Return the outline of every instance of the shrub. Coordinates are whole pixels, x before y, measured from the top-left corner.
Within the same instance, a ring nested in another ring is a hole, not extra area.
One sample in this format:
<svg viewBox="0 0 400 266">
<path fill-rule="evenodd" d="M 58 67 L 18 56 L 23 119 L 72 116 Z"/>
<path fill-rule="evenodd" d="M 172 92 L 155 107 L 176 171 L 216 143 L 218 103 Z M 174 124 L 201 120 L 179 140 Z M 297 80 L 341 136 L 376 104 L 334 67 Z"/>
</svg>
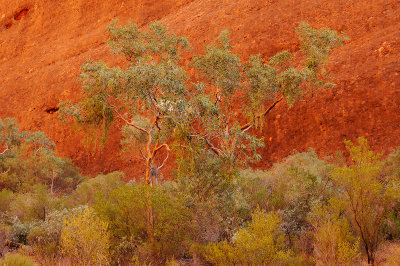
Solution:
<svg viewBox="0 0 400 266">
<path fill-rule="evenodd" d="M 174 193 L 174 190 L 166 184 L 162 186 L 157 185 L 152 187 L 140 184 L 126 185 L 116 189 L 107 197 L 104 197 L 95 204 L 94 208 L 99 215 L 109 222 L 112 239 L 112 257 L 119 263 L 123 263 L 135 256 L 140 262 L 147 263 L 151 262 L 156 263 L 164 263 L 166 259 L 173 257 L 181 257 L 189 248 L 189 240 L 192 232 L 191 227 L 191 212 L 185 205 L 183 199 Z M 153 213 L 153 219 L 152 224 L 154 240 L 151 242 L 147 234 L 146 225 L 146 205 L 143 199 L 148 191 Z"/>
<path fill-rule="evenodd" d="M 84 204 L 87 205 L 91 205 L 94 203 L 97 196 L 106 196 L 110 194 L 113 190 L 125 184 L 121 180 L 125 175 L 121 172 L 113 172 L 106 175 L 101 174 L 93 178 L 88 179 L 78 185 L 75 191 L 69 196 L 69 200 L 72 205 L 80 205 Z"/>
<path fill-rule="evenodd" d="M 47 188 L 43 185 L 38 184 L 32 187 L 33 192 L 15 194 L 14 199 L 10 204 L 10 214 L 17 216 L 22 222 L 28 222 L 36 220 L 45 220 L 47 213 L 51 211 L 57 204 L 58 199 L 50 197 L 48 193 Z"/>
<path fill-rule="evenodd" d="M 27 237 L 27 243 L 33 247 L 36 254 L 37 254 L 43 258 L 55 258 L 58 254 L 61 236 L 61 232 L 65 219 L 69 219 L 71 215 L 75 215 L 79 214 L 87 207 L 82 206 L 71 209 L 56 210 L 52 212 L 47 215 L 46 220 L 42 222 L 38 222 L 30 231 Z"/>
<path fill-rule="evenodd" d="M 109 256 L 110 236 L 108 230 L 108 223 L 102 220 L 95 215 L 91 209 L 87 208 L 81 213 L 73 216 L 69 219 L 65 219 L 61 235 L 61 247 L 63 254 L 72 259 L 76 263 L 80 263 L 86 265 L 106 265 L 109 261 Z"/>
<path fill-rule="evenodd" d="M 354 265 L 354 264 L 360 256 L 359 247 L 359 239 L 354 236 L 351 229 L 351 226 L 346 218 L 340 215 L 341 208 L 336 200 L 331 200 L 329 205 L 322 207 L 315 207 L 313 213 L 310 217 L 311 222 L 314 227 L 314 258 L 317 265 Z"/>
<path fill-rule="evenodd" d="M 3 213 L 9 211 L 10 205 L 13 200 L 14 196 L 13 192 L 7 189 L 3 189 L 0 193 L 0 213 Z"/>
<path fill-rule="evenodd" d="M 37 225 L 36 224 L 35 222 L 26 223 L 22 223 L 19 221 L 18 221 L 12 225 L 12 231 L 11 240 L 14 242 L 25 244 L 27 244 L 27 237 L 32 229 L 33 228 Z"/>
<path fill-rule="evenodd" d="M 298 246 L 297 239 L 307 240 L 307 231 L 310 225 L 306 217 L 311 213 L 313 207 L 323 202 L 326 202 L 333 193 L 332 184 L 330 177 L 332 166 L 320 159 L 312 149 L 307 152 L 293 154 L 280 162 L 275 164 L 269 171 L 253 170 L 247 169 L 240 172 L 241 177 L 238 183 L 243 192 L 245 199 L 253 210 L 257 206 L 264 208 L 268 211 L 281 211 L 282 217 L 282 227 L 288 238 L 289 246 L 294 247 Z M 298 248 L 308 251 L 308 245 L 304 244 Z"/>
<path fill-rule="evenodd" d="M 213 157 L 201 151 L 189 157 L 183 157 L 179 159 L 179 169 L 178 176 L 174 182 L 178 190 L 183 196 L 188 205 L 193 211 L 193 221 L 195 229 L 195 239 L 196 243 L 203 244 L 209 242 L 213 242 L 220 241 L 224 239 L 230 239 L 238 226 L 243 224 L 243 222 L 250 219 L 250 209 L 246 201 L 240 188 L 235 181 L 239 178 L 238 171 L 231 169 L 227 163 L 222 159 Z"/>
<path fill-rule="evenodd" d="M 0 266 L 33 266 L 38 265 L 32 261 L 29 257 L 18 254 L 13 254 L 9 253 L 5 255 L 5 256 L 2 260 L 0 257 Z"/>
<path fill-rule="evenodd" d="M 383 165 L 379 155 L 370 150 L 366 139 L 358 138 L 359 146 L 355 146 L 352 142 L 346 140 L 346 146 L 354 163 L 348 167 L 337 168 L 332 172 L 332 176 L 339 189 L 338 197 L 342 202 L 347 214 L 360 237 L 368 257 L 368 263 L 374 264 L 375 258 L 375 254 L 383 238 L 382 229 L 388 215 L 393 208 L 399 196 L 399 181 L 387 176 L 380 176 L 381 170 Z"/>
<path fill-rule="evenodd" d="M 200 255 L 204 256 L 207 261 L 217 265 L 267 265 L 271 264 L 278 265 L 287 265 L 302 264 L 302 259 L 285 248 L 285 237 L 283 233 L 280 229 L 281 225 L 281 220 L 277 214 L 273 212 L 266 213 L 262 210 L 258 209 L 252 213 L 252 220 L 248 227 L 239 230 L 234 236 L 231 243 L 224 241 L 214 244 L 209 244 L 205 246 L 194 245 L 193 250 L 197 251 Z"/>
</svg>

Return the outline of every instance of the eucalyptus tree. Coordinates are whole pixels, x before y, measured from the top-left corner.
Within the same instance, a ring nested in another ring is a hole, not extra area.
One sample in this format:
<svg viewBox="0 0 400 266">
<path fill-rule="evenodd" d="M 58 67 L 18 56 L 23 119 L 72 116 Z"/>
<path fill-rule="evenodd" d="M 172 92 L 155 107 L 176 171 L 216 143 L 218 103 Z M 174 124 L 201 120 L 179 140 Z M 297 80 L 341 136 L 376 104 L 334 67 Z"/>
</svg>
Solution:
<svg viewBox="0 0 400 266">
<path fill-rule="evenodd" d="M 121 120 L 124 125 L 123 131 L 128 143 L 134 142 L 139 149 L 146 162 L 145 182 L 153 185 L 156 181 L 152 174 L 165 164 L 154 166 L 156 156 L 164 149 L 166 153 L 164 161 L 168 158 L 170 148 L 167 141 L 172 132 L 177 125 L 185 106 L 187 93 L 186 86 L 188 78 L 182 66 L 179 65 L 180 53 L 190 47 L 186 39 L 167 32 L 167 28 L 159 22 L 149 24 L 147 32 L 130 23 L 123 27 L 118 27 L 115 20 L 107 29 L 110 36 L 109 44 L 113 52 L 123 56 L 127 62 L 126 67 L 109 67 L 103 61 L 95 62 L 89 60 L 82 68 L 83 98 L 79 103 L 68 106 L 64 111 L 75 116 L 79 123 L 100 125 L 106 130 L 115 119 Z"/>
<path fill-rule="evenodd" d="M 167 32 L 167 28 L 159 22 L 149 24 L 147 32 L 130 23 L 123 27 L 118 27 L 115 20 L 107 29 L 110 36 L 109 44 L 113 52 L 123 56 L 127 62 L 126 67 L 109 67 L 103 61 L 97 62 L 89 61 L 82 67 L 83 98 L 79 103 L 65 106 L 64 112 L 71 114 L 82 124 L 101 125 L 105 131 L 116 118 L 124 124 L 123 130 L 125 141 L 138 147 L 140 152 L 145 160 L 145 184 L 152 185 L 156 183 L 157 172 L 164 166 L 170 152 L 170 148 L 167 142 L 175 128 L 183 123 L 182 116 L 186 107 L 187 97 L 187 91 L 186 87 L 188 78 L 184 69 L 179 63 L 180 53 L 190 47 L 186 39 Z M 152 239 L 152 213 L 149 194 L 147 194 L 148 236 Z M 164 157 L 160 165 L 155 166 L 155 159 L 164 149 Z"/>
<path fill-rule="evenodd" d="M 18 146 L 22 143 L 23 138 L 25 137 L 27 133 L 22 131 L 21 132 L 17 123 L 16 125 L 15 119 L 11 118 L 5 118 L 4 120 L 0 118 L 0 144 L 3 146 L 0 154 L 3 158 L 7 153 L 10 153 L 13 147 Z"/>
<path fill-rule="evenodd" d="M 71 180 L 79 176 L 72 165 L 69 161 L 59 156 L 54 149 L 55 145 L 44 133 L 39 131 L 31 132 L 21 130 L 13 118 L 5 118 L 4 120 L 0 119 L 0 145 L 4 147 L 0 154 L 0 168 L 2 172 L 0 174 L 0 188 L 3 187 L 16 191 L 25 186 L 33 185 L 39 182 L 49 186 L 50 193 L 53 193 L 55 183 L 59 177 L 68 178 Z"/>
<path fill-rule="evenodd" d="M 189 48 L 189 42 L 184 38 L 168 32 L 168 29 L 159 22 L 150 23 L 147 30 L 143 30 L 130 23 L 121 28 L 114 22 L 107 28 L 110 36 L 109 45 L 114 53 L 123 56 L 126 60 L 124 67 L 111 67 L 102 61 L 94 62 L 89 60 L 82 68 L 83 97 L 79 103 L 63 105 L 61 114 L 71 114 L 81 124 L 99 126 L 106 132 L 114 121 L 119 120 L 123 125 L 124 142 L 138 147 L 145 161 L 145 184 L 155 185 L 158 172 L 165 164 L 171 149 L 169 145 L 173 137 L 183 153 L 186 161 L 190 161 L 198 164 L 200 158 L 215 158 L 222 163 L 212 166 L 217 173 L 220 166 L 226 169 L 229 174 L 238 164 L 253 159 L 260 160 L 257 149 L 263 146 L 263 141 L 250 130 L 261 125 L 264 117 L 278 104 L 285 99 L 292 104 L 310 91 L 314 93 L 315 88 L 330 86 L 325 80 L 323 66 L 327 59 L 329 52 L 344 40 L 337 32 L 325 29 L 316 30 L 303 23 L 298 29 L 305 58 L 303 66 L 299 67 L 294 56 L 288 51 L 279 52 L 267 62 L 260 56 L 251 56 L 248 62 L 242 63 L 239 56 L 233 53 L 228 37 L 228 31 L 223 31 L 213 44 L 207 47 L 205 54 L 194 57 L 195 74 L 189 77 L 180 59 L 181 53 Z M 152 215 L 149 196 L 147 193 L 148 235 L 152 238 Z M 156 166 L 156 161 L 162 154 L 161 163 Z M 264 105 L 272 100 L 272 106 Z"/>
<path fill-rule="evenodd" d="M 263 126 L 265 118 L 278 104 L 285 102 L 290 106 L 303 99 L 308 94 L 316 94 L 319 89 L 331 87 L 335 84 L 328 82 L 329 76 L 324 67 L 327 62 L 329 53 L 336 47 L 340 46 L 346 38 L 335 31 L 327 29 L 314 29 L 302 22 L 297 29 L 301 44 L 301 50 L 295 53 L 287 51 L 282 51 L 267 59 L 263 58 L 259 55 L 251 55 L 247 61 L 242 62 L 239 55 L 232 53 L 233 48 L 230 44 L 228 31 L 223 31 L 213 43 L 205 48 L 205 53 L 194 57 L 193 62 L 199 82 L 195 83 L 192 88 L 186 113 L 188 121 L 192 121 L 183 133 L 183 140 L 187 144 L 182 156 L 180 170 L 183 176 L 192 176 L 194 180 L 201 176 L 209 180 L 216 179 L 216 177 L 205 177 L 217 172 L 209 170 L 199 174 L 196 167 L 200 162 L 206 165 L 206 160 L 210 161 L 210 169 L 216 166 L 224 171 L 224 179 L 230 182 L 237 166 L 250 161 L 262 159 L 258 151 L 264 144 L 263 139 L 258 137 L 255 130 Z M 194 192 L 202 191 L 210 186 L 204 186 L 204 180 L 199 180 L 199 187 L 194 186 Z M 218 177 L 222 172 L 217 170 Z M 218 160 L 217 164 L 211 160 Z"/>
<path fill-rule="evenodd" d="M 229 239 L 237 227 L 243 222 L 246 204 L 241 201 L 235 185 L 237 174 L 237 168 L 250 161 L 261 160 L 258 150 L 265 145 L 255 129 L 263 127 L 266 116 L 277 106 L 285 102 L 290 106 L 303 99 L 308 94 L 316 94 L 319 89 L 333 86 L 328 80 L 329 76 L 324 68 L 332 49 L 341 45 L 345 38 L 335 31 L 327 29 L 314 29 L 303 23 L 297 29 L 301 44 L 301 50 L 294 53 L 287 51 L 280 52 L 270 58 L 263 58 L 259 55 L 251 55 L 247 61 L 242 61 L 239 55 L 233 53 L 233 49 L 229 41 L 229 32 L 225 31 L 209 46 L 205 48 L 205 53 L 194 57 L 193 62 L 196 78 L 202 82 L 196 82 L 191 89 L 190 100 L 186 114 L 191 122 L 182 134 L 181 140 L 185 143 L 184 148 L 178 151 L 178 182 L 179 186 L 188 196 L 195 214 L 194 219 L 199 228 L 195 240 L 201 242 L 215 241 L 221 238 Z"/>
<path fill-rule="evenodd" d="M 263 141 L 254 134 L 249 133 L 249 129 L 259 127 L 264 124 L 264 117 L 281 102 L 286 101 L 290 106 L 302 99 L 308 94 L 315 94 L 319 88 L 333 87 L 333 83 L 328 82 L 329 76 L 324 68 L 332 49 L 341 45 L 346 38 L 342 36 L 335 31 L 327 29 L 314 29 L 303 22 L 297 29 L 301 44 L 301 51 L 297 55 L 287 51 L 279 52 L 267 60 L 258 55 L 252 55 L 247 62 L 242 63 L 239 55 L 233 53 L 229 40 L 227 31 L 222 32 L 212 45 L 206 47 L 205 54 L 194 57 L 193 63 L 204 82 L 197 84 L 197 94 L 193 99 L 192 106 L 195 123 L 191 123 L 189 131 L 192 140 L 199 140 L 213 153 L 219 157 L 224 158 L 226 163 L 231 164 L 238 162 L 245 162 L 252 158 L 258 160 L 262 158 L 257 153 L 257 149 L 263 146 Z"/>
</svg>

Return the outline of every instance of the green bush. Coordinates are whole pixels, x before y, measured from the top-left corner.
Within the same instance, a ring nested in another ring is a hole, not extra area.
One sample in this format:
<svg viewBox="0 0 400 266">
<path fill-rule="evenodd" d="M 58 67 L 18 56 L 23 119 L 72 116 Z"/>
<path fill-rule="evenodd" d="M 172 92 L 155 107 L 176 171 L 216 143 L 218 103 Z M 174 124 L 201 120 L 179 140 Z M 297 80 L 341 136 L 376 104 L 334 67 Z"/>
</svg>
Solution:
<svg viewBox="0 0 400 266">
<path fill-rule="evenodd" d="M 311 243 L 308 232 L 310 225 L 306 217 L 312 212 L 313 207 L 327 201 L 333 193 L 333 187 L 330 178 L 331 165 L 319 159 L 315 151 L 311 150 L 307 152 L 294 154 L 277 163 L 268 171 L 254 170 L 247 169 L 240 172 L 241 177 L 238 182 L 239 186 L 242 190 L 245 199 L 253 209 L 259 206 L 269 211 L 279 211 L 282 215 L 282 228 L 288 238 L 288 243 L 290 247 L 300 249 L 309 254 L 312 252 Z"/>
<path fill-rule="evenodd" d="M 46 220 L 41 222 L 36 223 L 34 227 L 32 227 L 27 236 L 27 244 L 33 247 L 36 254 L 44 258 L 54 258 L 59 255 L 59 251 L 62 227 L 65 219 L 69 219 L 73 215 L 81 213 L 87 206 L 81 206 L 71 209 L 56 210 L 50 213 L 46 216 Z"/>
<path fill-rule="evenodd" d="M 189 247 L 189 241 L 191 234 L 191 212 L 184 204 L 182 198 L 174 194 L 173 190 L 166 185 L 150 187 L 139 183 L 132 185 L 125 185 L 112 191 L 110 195 L 102 198 L 94 204 L 94 209 L 104 220 L 108 221 L 112 239 L 111 243 L 112 247 L 112 257 L 119 263 L 130 261 L 134 255 L 142 262 L 152 262 L 164 263 L 166 259 L 174 257 L 180 257 Z M 146 226 L 146 205 L 144 199 L 147 192 L 150 196 L 153 215 L 153 232 L 154 240 L 152 243 L 147 235 Z"/>
<path fill-rule="evenodd" d="M 27 237 L 32 229 L 33 228 L 37 225 L 35 222 L 26 223 L 22 223 L 18 221 L 12 225 L 12 232 L 11 239 L 14 243 L 15 242 L 23 244 L 27 244 Z"/>
<path fill-rule="evenodd" d="M 47 212 L 49 212 L 56 207 L 58 199 L 50 196 L 48 192 L 46 187 L 38 184 L 32 187 L 32 192 L 15 194 L 14 199 L 10 204 L 10 212 L 13 216 L 17 216 L 22 222 L 27 222 L 37 220 L 43 220 L 46 218 Z"/>
<path fill-rule="evenodd" d="M 13 202 L 14 196 L 13 192 L 7 189 L 3 189 L 0 193 L 0 213 L 4 213 L 8 211 L 9 211 L 12 200 Z"/>
<path fill-rule="evenodd" d="M 240 188 L 236 182 L 239 177 L 238 171 L 229 167 L 225 160 L 212 156 L 202 151 L 200 151 L 192 156 L 179 158 L 178 176 L 174 182 L 179 192 L 185 199 L 188 205 L 193 211 L 193 221 L 195 228 L 195 241 L 200 244 L 219 241 L 226 239 L 230 239 L 237 227 L 243 224 L 243 222 L 250 219 L 250 208 L 246 201 Z"/>
<path fill-rule="evenodd" d="M 75 191 L 69 196 L 69 200 L 70 204 L 74 206 L 79 205 L 92 205 L 95 201 L 96 197 L 101 196 L 107 196 L 115 189 L 122 186 L 124 183 L 121 181 L 125 174 L 121 172 L 113 172 L 106 175 L 101 174 L 93 178 L 88 179 L 78 185 Z"/>
</svg>

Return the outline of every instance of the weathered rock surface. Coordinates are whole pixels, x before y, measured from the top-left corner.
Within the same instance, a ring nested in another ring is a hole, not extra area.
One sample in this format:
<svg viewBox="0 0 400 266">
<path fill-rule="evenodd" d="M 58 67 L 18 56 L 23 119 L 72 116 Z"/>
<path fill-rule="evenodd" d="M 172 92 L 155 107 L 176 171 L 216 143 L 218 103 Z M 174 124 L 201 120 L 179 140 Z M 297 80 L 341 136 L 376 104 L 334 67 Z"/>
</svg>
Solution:
<svg viewBox="0 0 400 266">
<path fill-rule="evenodd" d="M 142 26 L 153 20 L 161 20 L 179 35 L 187 36 L 198 53 L 224 29 L 230 29 L 234 50 L 245 58 L 250 54 L 261 53 L 265 58 L 283 49 L 294 51 L 300 49 L 294 30 L 301 21 L 306 21 L 314 27 L 326 27 L 345 32 L 351 40 L 332 54 L 328 67 L 337 86 L 290 108 L 283 105 L 271 112 L 267 119 L 262 133 L 265 137 L 266 146 L 262 152 L 264 160 L 257 166 L 264 168 L 289 154 L 292 150 L 303 151 L 311 147 L 323 156 L 344 149 L 343 140 L 366 136 L 375 150 L 387 153 L 400 146 L 400 2 L 396 0 L 249 0 L 245 1 L 219 0 L 141 0 L 133 1 L 111 0 L 106 1 L 84 0 L 2 0 L 0 4 L 0 117 L 15 116 L 24 129 L 42 130 L 55 141 L 61 154 L 70 157 L 82 168 L 83 172 L 93 174 L 123 169 L 130 177 L 140 176 L 142 170 L 140 157 L 121 155 L 118 130 L 112 130 L 110 138 L 101 151 L 92 152 L 82 146 L 80 133 L 58 120 L 55 108 L 60 101 L 79 99 L 80 87 L 78 80 L 81 65 L 90 57 L 95 60 L 102 59 L 111 64 L 116 64 L 121 60 L 110 53 L 105 42 L 107 38 L 104 29 L 113 18 L 119 18 L 123 24 L 129 19 Z"/>
</svg>

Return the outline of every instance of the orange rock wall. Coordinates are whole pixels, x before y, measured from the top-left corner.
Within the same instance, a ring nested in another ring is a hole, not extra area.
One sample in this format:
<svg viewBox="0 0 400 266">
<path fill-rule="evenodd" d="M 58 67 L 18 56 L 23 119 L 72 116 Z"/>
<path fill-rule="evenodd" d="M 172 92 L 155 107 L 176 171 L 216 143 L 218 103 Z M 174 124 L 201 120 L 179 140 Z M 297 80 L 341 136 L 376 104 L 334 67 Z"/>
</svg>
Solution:
<svg viewBox="0 0 400 266">
<path fill-rule="evenodd" d="M 204 46 L 209 43 L 224 29 L 230 29 L 235 52 L 246 58 L 249 54 L 260 53 L 266 58 L 283 49 L 295 51 L 300 48 L 294 30 L 301 21 L 306 21 L 314 27 L 326 27 L 345 32 L 351 40 L 332 54 L 328 67 L 337 86 L 297 104 L 291 110 L 282 104 L 268 116 L 262 133 L 267 141 L 262 153 L 264 160 L 257 167 L 265 168 L 275 161 L 285 157 L 293 150 L 302 151 L 312 147 L 322 156 L 344 149 L 343 140 L 365 135 L 375 150 L 387 153 L 400 145 L 400 2 L 396 0 L 230 0 L 139 0 L 133 1 L 111 0 L 2 0 L 0 4 L 0 117 L 15 116 L 24 129 L 43 131 L 55 141 L 61 154 L 72 158 L 84 173 L 93 174 L 123 169 L 131 178 L 142 174 L 142 162 L 138 156 L 121 155 L 118 129 L 114 128 L 103 150 L 91 153 L 81 145 L 81 136 L 68 125 L 61 123 L 51 110 L 61 101 L 79 99 L 80 87 L 78 80 L 81 65 L 90 57 L 95 60 L 102 59 L 111 64 L 117 64 L 122 60 L 111 55 L 105 42 L 107 38 L 104 29 L 113 18 L 118 18 L 124 23 L 129 19 L 142 26 L 153 20 L 160 19 L 179 35 L 187 36 L 194 47 L 194 53 L 201 52 Z"/>
</svg>

